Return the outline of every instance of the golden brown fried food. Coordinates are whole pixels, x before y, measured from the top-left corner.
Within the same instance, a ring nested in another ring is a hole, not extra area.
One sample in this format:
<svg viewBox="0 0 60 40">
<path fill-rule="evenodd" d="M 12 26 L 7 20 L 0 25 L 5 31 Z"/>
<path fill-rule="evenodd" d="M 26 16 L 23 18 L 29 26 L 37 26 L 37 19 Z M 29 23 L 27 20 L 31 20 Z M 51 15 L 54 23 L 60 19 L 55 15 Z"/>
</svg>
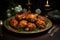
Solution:
<svg viewBox="0 0 60 40">
<path fill-rule="evenodd" d="M 36 25 L 33 23 L 29 22 L 27 26 L 27 29 L 28 27 L 30 31 L 31 30 L 36 28 Z"/>
<path fill-rule="evenodd" d="M 31 30 L 28 28 L 23 29 L 26 31 L 27 31 Z"/>
<path fill-rule="evenodd" d="M 38 27 L 43 29 L 44 27 L 45 29 L 46 25 L 44 21 L 40 20 L 39 19 L 36 23 Z"/>
<path fill-rule="evenodd" d="M 15 18 L 19 20 L 24 19 L 25 19 L 28 14 L 29 14 L 29 12 L 25 12 L 21 14 L 16 14 Z"/>
<path fill-rule="evenodd" d="M 24 19 L 25 19 L 26 15 L 25 17 L 25 14 L 16 14 L 15 18 L 19 20 Z"/>
<path fill-rule="evenodd" d="M 10 21 L 11 26 L 15 27 L 15 28 L 20 28 L 20 29 L 23 29 L 23 30 L 28 31 L 32 30 L 38 27 L 39 28 L 43 29 L 46 28 L 46 20 L 48 19 L 45 17 L 44 16 L 41 16 L 37 14 L 31 13 L 31 12 L 23 12 L 22 14 L 16 14 L 16 16 L 15 17 L 16 19 L 13 19 Z M 17 19 L 17 20 L 16 20 Z"/>
<path fill-rule="evenodd" d="M 10 21 L 10 25 L 14 27 L 15 28 L 17 28 L 18 21 L 15 19 L 11 19 Z"/>
<path fill-rule="evenodd" d="M 38 14 L 28 14 L 26 18 L 28 20 L 32 21 L 33 22 L 37 20 L 37 18 Z"/>
<path fill-rule="evenodd" d="M 46 17 L 42 16 L 38 16 L 38 20 L 46 21 L 47 20 Z"/>
<path fill-rule="evenodd" d="M 25 20 L 21 20 L 18 25 L 19 28 L 23 28 L 27 25 L 27 21 Z"/>
</svg>

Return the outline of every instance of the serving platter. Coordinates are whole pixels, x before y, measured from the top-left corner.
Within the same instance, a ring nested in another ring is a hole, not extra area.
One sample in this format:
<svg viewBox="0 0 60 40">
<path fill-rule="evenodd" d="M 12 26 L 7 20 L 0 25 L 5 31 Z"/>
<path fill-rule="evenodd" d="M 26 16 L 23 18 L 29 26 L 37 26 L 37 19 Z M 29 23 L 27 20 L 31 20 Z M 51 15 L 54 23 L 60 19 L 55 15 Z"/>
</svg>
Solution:
<svg viewBox="0 0 60 40">
<path fill-rule="evenodd" d="M 52 27 L 52 23 L 47 17 L 48 23 L 48 25 L 47 23 L 46 28 L 37 30 L 38 31 L 19 31 L 16 29 L 15 29 L 9 25 L 9 20 L 13 18 L 15 18 L 15 16 L 13 16 L 9 18 L 4 21 L 4 25 L 7 30 L 8 28 L 8 30 L 16 33 L 20 33 L 29 34 L 36 33 L 40 33 L 45 31 L 51 28 Z"/>
</svg>

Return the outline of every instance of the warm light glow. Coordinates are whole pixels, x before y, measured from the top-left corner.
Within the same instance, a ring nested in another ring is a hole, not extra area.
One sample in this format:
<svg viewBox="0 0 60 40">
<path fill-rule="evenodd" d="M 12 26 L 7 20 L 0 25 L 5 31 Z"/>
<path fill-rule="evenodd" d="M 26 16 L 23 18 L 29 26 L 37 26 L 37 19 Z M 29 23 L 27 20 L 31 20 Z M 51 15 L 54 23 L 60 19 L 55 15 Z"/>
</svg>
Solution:
<svg viewBox="0 0 60 40">
<path fill-rule="evenodd" d="M 48 4 L 48 0 L 47 1 L 47 6 Z"/>
<path fill-rule="evenodd" d="M 0 25 L 3 25 L 3 21 L 1 19 L 0 21 Z"/>
<path fill-rule="evenodd" d="M 50 7 L 49 3 L 48 5 L 48 0 L 46 2 L 45 8 L 46 7 Z"/>
</svg>

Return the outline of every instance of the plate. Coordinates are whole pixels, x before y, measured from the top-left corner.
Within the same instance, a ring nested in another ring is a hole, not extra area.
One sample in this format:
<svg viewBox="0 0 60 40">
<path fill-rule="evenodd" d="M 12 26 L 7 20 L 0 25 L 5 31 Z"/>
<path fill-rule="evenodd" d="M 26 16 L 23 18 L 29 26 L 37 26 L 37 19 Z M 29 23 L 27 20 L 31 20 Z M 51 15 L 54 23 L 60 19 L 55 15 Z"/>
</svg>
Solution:
<svg viewBox="0 0 60 40">
<path fill-rule="evenodd" d="M 15 16 L 11 17 L 4 21 L 4 24 L 5 28 L 13 32 L 18 33 L 30 34 L 34 33 L 38 33 L 43 32 L 51 28 L 52 27 L 52 23 L 47 17 L 48 23 L 49 24 L 47 24 L 45 29 L 40 29 L 36 31 L 24 31 L 20 32 L 16 29 L 12 28 L 9 24 L 9 20 L 13 18 L 15 18 Z"/>
</svg>

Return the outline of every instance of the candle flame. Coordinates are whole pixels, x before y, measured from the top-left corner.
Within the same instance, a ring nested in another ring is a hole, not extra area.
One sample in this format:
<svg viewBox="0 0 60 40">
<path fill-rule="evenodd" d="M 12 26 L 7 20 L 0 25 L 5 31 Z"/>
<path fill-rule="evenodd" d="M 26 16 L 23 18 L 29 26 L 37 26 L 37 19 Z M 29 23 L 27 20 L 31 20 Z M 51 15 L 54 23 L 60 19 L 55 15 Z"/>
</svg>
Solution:
<svg viewBox="0 0 60 40">
<path fill-rule="evenodd" d="M 44 6 L 48 7 L 51 5 L 48 4 L 48 0 L 46 1 L 46 5 Z"/>
<path fill-rule="evenodd" d="M 47 0 L 47 4 L 48 4 L 48 0 Z"/>
</svg>

